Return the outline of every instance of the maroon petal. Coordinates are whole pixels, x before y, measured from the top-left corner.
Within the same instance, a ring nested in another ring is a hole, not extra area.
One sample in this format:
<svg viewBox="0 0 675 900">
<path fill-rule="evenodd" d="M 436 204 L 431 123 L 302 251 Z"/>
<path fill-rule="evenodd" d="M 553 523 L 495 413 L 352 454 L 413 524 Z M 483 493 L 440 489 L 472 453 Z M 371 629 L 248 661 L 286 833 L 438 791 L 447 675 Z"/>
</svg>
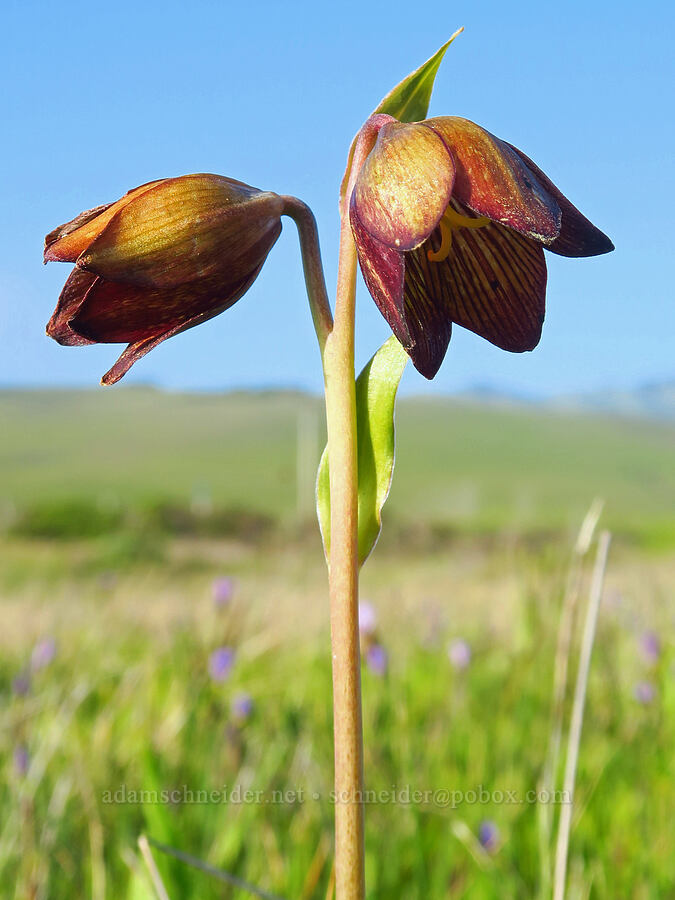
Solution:
<svg viewBox="0 0 675 900">
<path fill-rule="evenodd" d="M 444 141 L 432 130 L 419 123 L 407 124 L 391 121 L 381 127 L 375 144 L 358 176 L 349 205 L 356 210 L 361 226 L 380 242 L 393 249 L 402 251 L 413 249 L 427 239 L 439 222 L 449 202 L 453 187 L 455 172 L 452 158 Z"/>
<path fill-rule="evenodd" d="M 440 262 L 429 261 L 427 254 L 430 246 L 437 250 L 441 236 L 434 235 L 428 243 L 406 255 L 405 291 L 409 323 L 414 311 L 419 323 L 415 328 L 426 340 L 422 357 L 416 360 L 417 344 L 410 356 L 420 372 L 430 379 L 436 374 L 447 348 L 447 340 L 438 320 L 459 324 L 505 350 L 520 352 L 533 349 L 539 342 L 545 311 L 546 268 L 543 250 L 539 243 L 493 222 L 479 229 L 458 228 L 453 230 L 451 250 L 447 258 Z M 454 201 L 453 205 L 461 215 L 467 211 Z"/>
<path fill-rule="evenodd" d="M 175 323 L 171 328 L 137 341 L 130 343 L 120 356 L 114 365 L 101 379 L 101 383 L 105 385 L 111 385 L 117 382 L 126 374 L 133 364 L 165 340 L 206 321 L 233 305 L 249 288 L 256 278 L 262 266 L 262 264 L 246 278 L 233 287 L 225 304 L 217 308 L 212 308 L 196 314 L 184 321 Z"/>
<path fill-rule="evenodd" d="M 44 262 L 55 261 L 67 261 L 74 262 L 89 246 L 96 237 L 104 230 L 116 213 L 135 198 L 147 191 L 159 182 L 153 180 L 128 192 L 118 201 L 85 211 L 71 221 L 50 232 L 45 239 Z"/>
<path fill-rule="evenodd" d="M 101 377 L 101 384 L 109 386 L 115 384 L 128 372 L 132 365 L 165 340 L 182 330 L 183 325 L 176 325 L 175 327 L 157 335 L 129 344 L 112 367 Z"/>
<path fill-rule="evenodd" d="M 520 149 L 509 145 L 533 173 L 546 190 L 554 197 L 562 212 L 562 218 L 559 237 L 545 248 L 557 254 L 568 257 L 588 257 L 607 253 L 615 249 L 612 241 L 586 218 L 560 191 L 550 179 Z"/>
<path fill-rule="evenodd" d="M 69 222 L 57 227 L 45 237 L 44 259 L 45 263 L 53 259 L 49 252 L 52 245 L 56 244 L 59 240 L 76 231 L 85 225 L 91 222 L 112 206 L 112 204 L 105 204 L 83 212 Z M 77 257 L 78 253 L 73 250 L 69 255 L 73 258 L 66 259 L 64 255 L 58 256 L 59 261 L 69 261 L 74 262 Z"/>
<path fill-rule="evenodd" d="M 527 236 L 548 244 L 558 236 L 561 214 L 556 198 L 541 184 L 510 146 L 473 122 L 459 117 L 438 117 L 427 120 L 424 124 L 440 136 L 450 150 L 455 164 L 456 174 L 453 196 L 469 209 L 498 223 L 509 226 Z"/>
<path fill-rule="evenodd" d="M 352 199 L 350 210 L 350 219 L 362 274 L 367 287 L 377 306 L 401 344 L 407 349 L 412 346 L 413 340 L 407 324 L 404 297 L 404 258 L 402 253 L 390 248 L 370 235 L 362 225 Z"/>
<path fill-rule="evenodd" d="M 81 305 L 70 321 L 70 327 L 79 334 L 99 343 L 137 342 L 149 338 L 190 320 L 196 316 L 210 313 L 209 318 L 223 311 L 233 304 L 241 295 L 239 290 L 241 282 L 233 284 L 224 284 L 220 281 L 205 281 L 169 289 L 152 289 L 98 278 L 86 296 L 86 302 Z M 245 283 L 250 284 L 248 277 Z"/>
<path fill-rule="evenodd" d="M 72 271 L 65 284 L 58 301 L 57 306 L 46 328 L 46 333 L 60 344 L 66 346 L 77 346 L 90 344 L 96 342 L 73 331 L 69 324 L 84 301 L 88 291 L 97 280 L 97 276 L 83 271 L 76 267 Z"/>
</svg>

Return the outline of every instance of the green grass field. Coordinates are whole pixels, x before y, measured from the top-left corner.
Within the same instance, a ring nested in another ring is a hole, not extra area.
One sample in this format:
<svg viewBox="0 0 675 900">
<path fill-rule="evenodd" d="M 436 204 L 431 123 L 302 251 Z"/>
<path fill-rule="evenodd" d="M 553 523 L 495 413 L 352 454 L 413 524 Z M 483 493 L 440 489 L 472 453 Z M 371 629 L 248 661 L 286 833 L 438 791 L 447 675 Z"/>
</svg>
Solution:
<svg viewBox="0 0 675 900">
<path fill-rule="evenodd" d="M 330 662 L 324 565 L 316 529 L 307 525 L 312 479 L 296 472 L 320 453 L 322 425 L 317 402 L 298 395 L 174 395 L 141 390 L 2 393 L 0 593 L 0 898 L 151 900 L 155 895 L 135 843 L 141 832 L 286 900 L 323 900 L 329 891 L 332 835 Z M 397 468 L 382 541 L 363 571 L 362 594 L 377 611 L 375 641 L 387 654 L 386 672 L 372 655 L 363 670 L 367 789 L 375 792 L 366 808 L 368 897 L 401 900 L 547 898 L 559 802 L 542 802 L 541 785 L 551 729 L 551 703 L 558 622 L 576 532 L 594 496 L 606 499 L 602 525 L 614 532 L 589 686 L 571 836 L 568 898 L 668 898 L 672 891 L 675 707 L 672 586 L 675 580 L 673 428 L 646 421 L 565 415 L 410 398 L 399 406 Z M 154 851 L 170 900 L 247 897 L 248 893 Z M 210 673 L 211 653 L 231 647 L 234 663 L 219 682 Z M 214 578 L 234 578 L 233 599 L 219 608 L 212 599 Z M 587 559 L 573 646 L 578 646 L 592 558 Z M 472 650 L 465 666 L 451 650 L 461 639 Z M 254 705 L 242 712 L 242 694 Z"/>
</svg>

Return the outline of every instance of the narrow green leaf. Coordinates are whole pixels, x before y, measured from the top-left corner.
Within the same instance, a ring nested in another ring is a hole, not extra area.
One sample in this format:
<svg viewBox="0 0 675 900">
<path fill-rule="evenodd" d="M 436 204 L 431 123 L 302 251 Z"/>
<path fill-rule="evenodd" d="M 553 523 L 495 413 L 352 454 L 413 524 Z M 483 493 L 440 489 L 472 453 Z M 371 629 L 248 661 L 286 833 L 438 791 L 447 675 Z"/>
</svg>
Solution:
<svg viewBox="0 0 675 900">
<path fill-rule="evenodd" d="M 404 79 L 383 99 L 374 112 L 388 114 L 404 122 L 415 122 L 426 118 L 436 75 L 447 49 L 454 40 L 464 29 L 460 28 L 451 37 L 432 57 Z"/>
<path fill-rule="evenodd" d="M 363 565 L 376 543 L 381 529 L 381 511 L 389 493 L 393 472 L 395 451 L 394 412 L 396 394 L 408 357 L 405 351 L 396 338 L 392 335 L 371 359 L 356 380 L 356 403 L 358 455 L 358 536 L 359 566 Z M 320 461 L 317 482 L 317 511 L 327 560 L 330 546 L 330 498 L 328 452 L 326 447 Z"/>
</svg>

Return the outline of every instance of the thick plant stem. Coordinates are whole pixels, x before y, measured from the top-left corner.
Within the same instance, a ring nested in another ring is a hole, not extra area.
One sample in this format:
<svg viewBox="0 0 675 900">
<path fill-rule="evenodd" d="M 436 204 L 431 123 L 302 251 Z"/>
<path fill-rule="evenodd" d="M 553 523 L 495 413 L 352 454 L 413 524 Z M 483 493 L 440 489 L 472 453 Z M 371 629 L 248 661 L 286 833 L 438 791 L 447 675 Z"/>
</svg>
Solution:
<svg viewBox="0 0 675 900">
<path fill-rule="evenodd" d="M 335 860 L 336 900 L 363 900 L 365 895 L 363 789 L 363 751 L 358 613 L 358 482 L 354 355 L 355 302 L 357 258 L 346 203 L 341 210 L 340 250 L 334 326 L 325 343 L 324 368 L 330 483 L 331 517 L 329 572 L 334 721 L 335 795 Z M 367 128 L 359 135 L 348 181 L 348 198 L 355 178 L 372 145 L 375 134 Z"/>
</svg>

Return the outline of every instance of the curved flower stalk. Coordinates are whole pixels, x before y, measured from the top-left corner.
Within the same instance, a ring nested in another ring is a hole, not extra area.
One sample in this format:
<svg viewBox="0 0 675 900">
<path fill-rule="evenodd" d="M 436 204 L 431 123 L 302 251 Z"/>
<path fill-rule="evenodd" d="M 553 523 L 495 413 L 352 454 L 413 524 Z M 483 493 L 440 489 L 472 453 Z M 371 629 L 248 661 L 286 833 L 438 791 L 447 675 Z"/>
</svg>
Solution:
<svg viewBox="0 0 675 900">
<path fill-rule="evenodd" d="M 379 128 L 377 141 L 359 174 L 350 199 L 350 217 L 362 273 L 373 299 L 421 374 L 433 379 L 447 351 L 453 323 L 463 326 L 505 350 L 520 352 L 533 349 L 539 341 L 544 317 L 547 273 L 543 247 L 562 256 L 579 257 L 607 253 L 614 248 L 610 240 L 577 210 L 525 154 L 465 118 L 441 117 L 405 124 L 388 115 L 377 114 L 366 125 Z"/>
<path fill-rule="evenodd" d="M 44 261 L 73 261 L 76 265 L 65 285 L 46 333 L 64 346 L 127 342 L 128 346 L 101 383 L 115 384 L 137 360 L 168 338 L 213 317 L 232 306 L 251 286 L 281 231 L 282 197 L 224 177 L 206 173 L 153 181 L 132 190 L 115 203 L 89 210 L 51 232 L 45 239 Z"/>
</svg>

